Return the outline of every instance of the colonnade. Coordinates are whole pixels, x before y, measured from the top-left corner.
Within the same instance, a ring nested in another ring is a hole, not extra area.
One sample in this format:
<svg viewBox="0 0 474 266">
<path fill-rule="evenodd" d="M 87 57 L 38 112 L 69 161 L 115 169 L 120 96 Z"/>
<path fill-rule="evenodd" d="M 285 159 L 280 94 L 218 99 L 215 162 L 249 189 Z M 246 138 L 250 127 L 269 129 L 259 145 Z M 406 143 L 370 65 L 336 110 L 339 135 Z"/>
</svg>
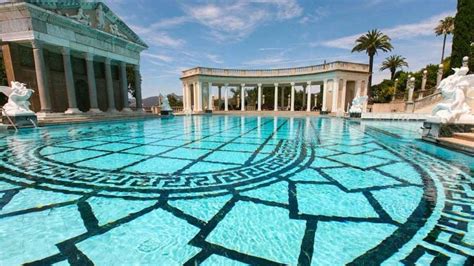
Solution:
<svg viewBox="0 0 474 266">
<path fill-rule="evenodd" d="M 52 113 L 51 96 L 44 56 L 44 44 L 40 41 L 36 40 L 32 42 L 33 54 L 37 84 L 41 108 L 40 113 Z M 62 47 L 61 51 L 63 62 L 67 96 L 68 107 L 64 114 L 75 114 L 82 113 L 78 108 L 75 85 L 72 66 L 71 49 L 67 47 Z M 87 52 L 83 54 L 86 64 L 86 68 L 87 74 L 88 92 L 90 103 L 89 113 L 100 113 L 98 104 L 97 91 L 95 76 L 94 61 L 95 55 Z M 105 76 L 108 108 L 106 112 L 117 112 L 114 94 L 112 71 L 112 58 L 103 58 L 105 69 Z M 131 112 L 128 100 L 128 84 L 126 70 L 127 64 L 120 60 L 118 63 L 120 69 L 119 73 L 120 89 L 122 94 L 123 106 L 122 112 Z M 139 65 L 133 65 L 135 74 L 136 104 L 137 110 L 142 110 L 141 83 Z"/>
<path fill-rule="evenodd" d="M 278 98 L 279 94 L 284 88 L 289 86 L 291 89 L 289 96 L 289 111 L 295 111 L 295 96 L 296 86 L 303 86 L 304 92 L 303 102 L 306 107 L 306 112 L 311 112 L 312 94 L 312 85 L 321 85 L 320 93 L 323 93 L 322 112 L 348 112 L 349 104 L 355 96 L 367 95 L 367 80 L 343 78 L 335 77 L 316 81 L 275 83 L 271 84 L 257 83 L 248 84 L 231 82 L 227 83 L 218 83 L 214 84 L 208 81 L 192 81 L 194 82 L 183 81 L 183 107 L 185 112 L 203 112 L 201 111 L 213 112 L 214 106 L 212 92 L 212 88 L 215 84 L 218 90 L 218 99 L 220 104 L 221 96 L 221 89 L 224 88 L 224 111 L 229 111 L 229 93 L 231 87 L 235 87 L 240 93 L 240 111 L 246 111 L 245 98 L 246 92 L 246 88 L 257 88 L 257 96 L 256 111 L 262 111 L 263 88 L 274 87 L 274 102 L 273 111 L 279 111 Z M 204 105 L 203 101 L 205 93 L 207 93 L 207 105 Z M 284 97 L 283 92 L 280 96 Z"/>
</svg>

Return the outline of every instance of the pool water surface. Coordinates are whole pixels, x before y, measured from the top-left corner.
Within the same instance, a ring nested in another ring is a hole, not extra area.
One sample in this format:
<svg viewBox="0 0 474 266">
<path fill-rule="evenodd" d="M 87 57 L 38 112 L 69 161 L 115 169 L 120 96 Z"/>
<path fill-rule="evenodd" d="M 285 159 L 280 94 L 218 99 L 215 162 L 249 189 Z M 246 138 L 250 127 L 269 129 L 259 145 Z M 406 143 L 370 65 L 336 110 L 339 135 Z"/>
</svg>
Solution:
<svg viewBox="0 0 474 266">
<path fill-rule="evenodd" d="M 474 253 L 474 208 L 473 161 L 471 157 L 421 142 L 419 138 L 420 123 L 350 121 L 336 118 L 296 117 L 214 116 L 182 116 L 174 118 L 50 127 L 0 135 L 0 265 L 17 265 L 26 263 L 64 265 L 132 265 L 143 264 L 166 265 L 282 265 L 320 265 L 429 264 L 472 265 Z"/>
</svg>

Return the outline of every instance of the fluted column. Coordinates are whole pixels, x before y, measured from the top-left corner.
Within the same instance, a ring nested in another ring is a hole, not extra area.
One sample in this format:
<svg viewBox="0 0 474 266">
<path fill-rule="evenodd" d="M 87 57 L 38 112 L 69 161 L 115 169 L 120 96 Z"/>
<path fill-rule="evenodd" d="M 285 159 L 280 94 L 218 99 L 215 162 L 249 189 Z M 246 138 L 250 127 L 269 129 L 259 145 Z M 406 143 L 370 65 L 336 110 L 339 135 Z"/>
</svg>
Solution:
<svg viewBox="0 0 474 266">
<path fill-rule="evenodd" d="M 260 83 L 256 85 L 258 86 L 258 92 L 257 107 L 257 111 L 261 111 L 262 101 L 262 84 Z"/>
<path fill-rule="evenodd" d="M 294 110 L 295 102 L 295 84 L 293 81 L 291 84 L 291 105 L 290 109 L 293 113 Z"/>
<path fill-rule="evenodd" d="M 307 99 L 306 108 L 307 110 L 305 111 L 310 112 L 311 110 L 311 82 L 309 82 L 311 81 L 307 82 L 306 91 L 307 89 L 307 96 L 306 101 Z"/>
<path fill-rule="evenodd" d="M 274 83 L 275 88 L 274 95 L 274 111 L 278 111 L 278 83 Z"/>
<path fill-rule="evenodd" d="M 208 106 L 207 110 L 212 112 L 213 111 L 213 107 L 212 90 L 212 84 L 210 81 L 208 84 Z"/>
<path fill-rule="evenodd" d="M 126 70 L 126 63 L 124 62 L 120 62 L 120 82 L 122 93 L 123 99 L 122 97 L 123 103 L 123 107 L 122 112 L 130 112 L 131 110 L 129 107 L 128 88 L 128 84 Z"/>
<path fill-rule="evenodd" d="M 197 110 L 198 112 L 202 112 L 203 111 L 202 98 L 202 83 L 203 82 L 199 81 L 197 83 Z"/>
<path fill-rule="evenodd" d="M 192 108 L 193 110 L 191 111 L 196 112 L 198 111 L 198 91 L 197 86 L 198 88 L 197 82 L 194 82 L 193 85 L 193 97 L 192 101 L 193 101 Z"/>
<path fill-rule="evenodd" d="M 245 111 L 245 85 L 243 82 L 241 85 L 241 111 Z"/>
<path fill-rule="evenodd" d="M 225 84 L 224 87 L 224 106 L 225 104 L 224 109 L 226 111 L 228 111 L 228 85 L 230 84 Z"/>
<path fill-rule="evenodd" d="M 218 88 L 218 105 L 217 110 L 219 110 L 220 112 L 221 108 L 220 110 L 221 106 L 221 92 L 222 86 L 219 85 Z"/>
<path fill-rule="evenodd" d="M 347 84 L 347 80 L 345 79 L 343 79 L 342 89 L 341 102 L 342 111 L 345 112 L 346 112 L 346 96 Z"/>
<path fill-rule="evenodd" d="M 320 111 L 326 112 L 327 110 L 327 102 L 328 86 L 328 81 L 329 80 L 325 79 L 323 85 L 323 95 L 322 110 Z"/>
<path fill-rule="evenodd" d="M 36 40 L 32 42 L 34 60 L 36 77 L 37 85 L 40 101 L 41 106 L 40 111 L 42 113 L 51 113 L 51 101 L 49 87 L 46 72 L 42 42 Z"/>
<path fill-rule="evenodd" d="M 70 49 L 66 47 L 63 47 L 62 50 L 63 61 L 65 77 L 67 93 L 68 103 L 68 108 L 65 112 L 65 114 L 74 114 L 81 113 L 81 112 L 77 107 L 77 103 L 75 87 L 72 68 L 70 52 Z"/>
<path fill-rule="evenodd" d="M 337 112 L 338 110 L 338 102 L 339 86 L 339 82 L 340 82 L 339 78 L 335 78 L 337 79 L 334 79 L 333 88 L 333 95 L 332 112 Z"/>
<path fill-rule="evenodd" d="M 117 112 L 115 105 L 114 93 L 112 76 L 111 67 L 111 59 L 106 57 L 105 62 L 105 72 L 106 82 L 107 94 L 108 104 L 108 108 L 107 112 Z"/>
<path fill-rule="evenodd" d="M 86 53 L 85 56 L 87 72 L 88 85 L 89 93 L 90 108 L 89 111 L 91 113 L 101 113 L 101 112 L 98 107 L 97 91 L 96 84 L 94 66 L 94 60 L 93 62 L 94 55 L 90 53 Z"/>
<path fill-rule="evenodd" d="M 142 101 L 142 93 L 141 82 L 140 65 L 134 65 L 135 82 L 134 87 L 135 85 L 135 89 L 136 107 L 138 112 L 143 112 Z"/>
</svg>

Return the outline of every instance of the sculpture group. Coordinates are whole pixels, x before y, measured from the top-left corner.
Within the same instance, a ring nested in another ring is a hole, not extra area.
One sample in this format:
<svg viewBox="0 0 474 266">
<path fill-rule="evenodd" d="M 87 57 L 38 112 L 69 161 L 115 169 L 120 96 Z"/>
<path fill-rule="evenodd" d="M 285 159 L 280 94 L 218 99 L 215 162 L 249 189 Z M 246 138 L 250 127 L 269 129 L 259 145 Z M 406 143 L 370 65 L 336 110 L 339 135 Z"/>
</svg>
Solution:
<svg viewBox="0 0 474 266">
<path fill-rule="evenodd" d="M 15 81 L 11 81 L 11 88 L 4 86 L 0 86 L 0 91 L 8 97 L 8 101 L 3 107 L 3 115 L 12 116 L 23 116 L 36 115 L 30 108 L 30 104 L 29 100 L 34 91 L 30 89 L 26 88 L 26 84 Z"/>
<path fill-rule="evenodd" d="M 443 101 L 435 106 L 435 107 L 432 111 L 432 115 L 442 123 L 453 123 L 457 122 L 462 123 L 474 123 L 474 117 L 471 113 L 472 110 L 468 104 L 468 100 L 473 100 L 468 96 L 474 89 L 474 74 L 468 76 L 469 69 L 466 65 L 460 68 L 454 68 L 455 73 L 441 81 L 438 87 L 443 97 Z"/>
</svg>

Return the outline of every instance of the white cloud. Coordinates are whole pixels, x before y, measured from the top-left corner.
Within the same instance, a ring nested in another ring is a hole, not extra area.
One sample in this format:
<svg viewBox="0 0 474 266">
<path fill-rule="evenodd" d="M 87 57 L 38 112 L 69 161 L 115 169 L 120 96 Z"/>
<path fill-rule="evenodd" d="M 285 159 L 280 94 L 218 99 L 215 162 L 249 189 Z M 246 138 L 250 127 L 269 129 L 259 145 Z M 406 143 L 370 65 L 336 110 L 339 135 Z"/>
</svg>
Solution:
<svg viewBox="0 0 474 266">
<path fill-rule="evenodd" d="M 298 17 L 302 14 L 303 9 L 299 5 L 296 0 L 241 0 L 230 4 L 227 2 L 214 3 L 203 5 L 185 5 L 184 8 L 185 13 L 201 24 L 209 28 L 211 36 L 219 41 L 234 40 L 239 40 L 249 35 L 258 27 L 273 19 L 282 20 L 286 20 Z"/>
<path fill-rule="evenodd" d="M 143 52 L 142 55 L 149 58 L 153 59 L 157 59 L 164 62 L 168 62 L 168 63 L 173 61 L 175 60 L 171 57 L 166 55 L 160 54 L 154 54 L 146 52 Z"/>
<path fill-rule="evenodd" d="M 451 11 L 449 12 L 445 12 L 421 21 L 416 23 L 399 25 L 391 28 L 380 29 L 383 33 L 388 35 L 392 40 L 401 40 L 424 36 L 430 36 L 434 35 L 434 29 L 440 20 L 448 16 L 453 16 L 455 13 L 455 11 Z M 347 49 L 351 49 L 354 45 L 357 38 L 365 33 L 356 34 L 319 43 L 313 45 L 316 46 L 321 45 L 334 48 Z"/>
</svg>

